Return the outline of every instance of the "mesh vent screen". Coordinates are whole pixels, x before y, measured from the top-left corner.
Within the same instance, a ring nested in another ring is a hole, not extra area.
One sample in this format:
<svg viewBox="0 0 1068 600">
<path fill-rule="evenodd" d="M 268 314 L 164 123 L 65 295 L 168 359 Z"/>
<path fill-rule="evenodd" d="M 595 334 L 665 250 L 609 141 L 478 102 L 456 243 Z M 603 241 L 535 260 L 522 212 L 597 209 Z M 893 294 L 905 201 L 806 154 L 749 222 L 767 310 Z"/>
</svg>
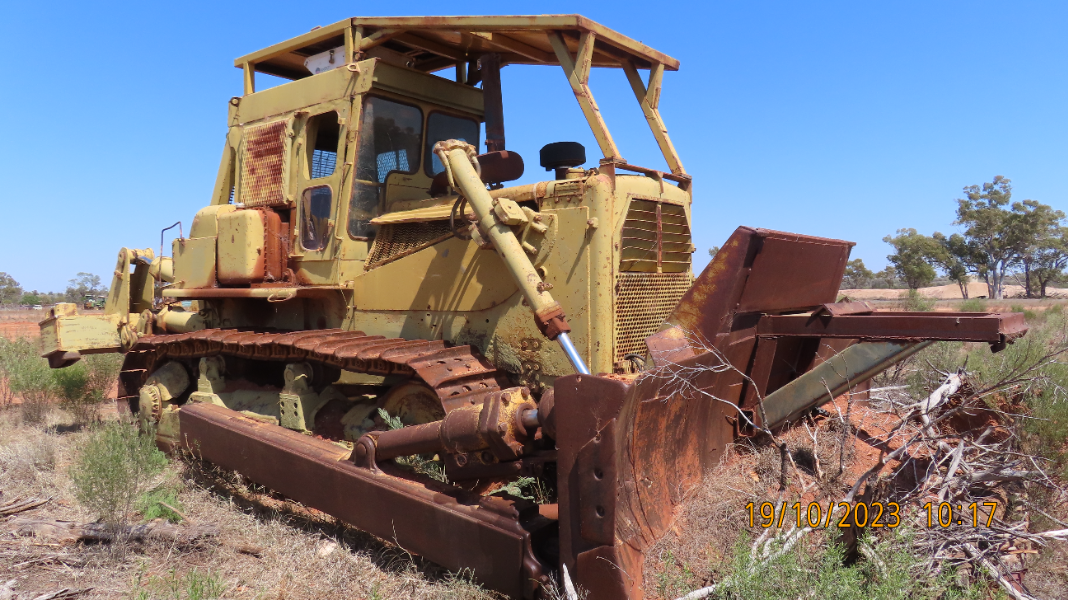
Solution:
<svg viewBox="0 0 1068 600">
<path fill-rule="evenodd" d="M 239 200 L 246 206 L 272 206 L 286 203 L 283 186 L 285 170 L 287 166 L 286 138 L 286 121 L 278 121 L 270 123 L 247 127 L 244 132 L 241 179 L 241 192 Z"/>
<path fill-rule="evenodd" d="M 692 275 L 688 272 L 683 273 L 618 273 L 616 278 L 615 293 L 615 312 L 616 318 L 615 341 L 615 362 L 622 361 L 627 353 L 646 354 L 645 339 L 657 331 L 685 293 L 692 286 Z"/>
<path fill-rule="evenodd" d="M 679 273 L 688 272 L 690 265 L 690 232 L 684 208 L 678 205 L 632 198 L 621 233 L 621 257 L 620 270 L 626 272 Z"/>
<path fill-rule="evenodd" d="M 429 222 L 381 225 L 376 236 L 366 263 L 366 269 L 372 269 L 442 241 L 452 236 L 448 221 L 433 221 Z"/>
</svg>

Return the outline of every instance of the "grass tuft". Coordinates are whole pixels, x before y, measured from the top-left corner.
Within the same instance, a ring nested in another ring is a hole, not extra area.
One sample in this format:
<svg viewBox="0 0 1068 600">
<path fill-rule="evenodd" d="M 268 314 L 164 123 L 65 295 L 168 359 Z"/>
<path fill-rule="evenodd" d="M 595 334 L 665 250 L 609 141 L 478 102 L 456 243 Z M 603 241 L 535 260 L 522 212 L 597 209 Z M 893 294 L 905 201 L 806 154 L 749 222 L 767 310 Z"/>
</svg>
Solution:
<svg viewBox="0 0 1068 600">
<path fill-rule="evenodd" d="M 165 576 L 146 576 L 145 568 L 144 564 L 135 579 L 134 590 L 130 597 L 134 600 L 212 600 L 222 598 L 227 591 L 227 586 L 219 574 L 194 568 L 180 575 L 173 567 Z"/>
</svg>

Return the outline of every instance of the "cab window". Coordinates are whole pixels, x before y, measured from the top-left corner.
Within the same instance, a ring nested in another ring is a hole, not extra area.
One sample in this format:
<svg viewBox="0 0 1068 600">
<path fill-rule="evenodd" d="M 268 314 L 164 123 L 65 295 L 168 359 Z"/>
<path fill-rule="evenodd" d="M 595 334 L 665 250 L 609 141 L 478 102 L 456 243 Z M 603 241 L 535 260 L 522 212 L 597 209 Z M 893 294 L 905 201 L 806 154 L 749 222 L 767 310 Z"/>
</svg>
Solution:
<svg viewBox="0 0 1068 600">
<path fill-rule="evenodd" d="M 308 175 L 312 179 L 327 177 L 335 172 L 340 132 L 340 126 L 337 112 L 332 111 L 310 117 L 306 130 L 307 134 L 307 146 L 309 153 L 307 162 L 309 169 Z"/>
<path fill-rule="evenodd" d="M 367 97 L 362 110 L 356 173 L 349 205 L 348 230 L 350 236 L 359 239 L 369 239 L 374 236 L 374 227 L 368 222 L 376 216 L 383 186 L 389 174 L 395 172 L 411 174 L 417 172 L 419 165 L 423 118 L 422 111 L 417 107 L 378 97 Z"/>
<path fill-rule="evenodd" d="M 326 247 L 330 233 L 330 220 L 332 212 L 332 192 L 330 186 L 316 186 L 304 190 L 301 200 L 301 217 L 302 221 L 301 232 L 301 242 L 304 249 L 314 251 L 321 251 Z"/>
<path fill-rule="evenodd" d="M 433 147 L 439 141 L 454 139 L 463 141 L 479 148 L 480 124 L 476 120 L 454 116 L 439 112 L 432 112 L 428 118 L 424 162 L 426 174 L 433 177 L 445 170 L 440 158 L 433 154 Z"/>
<path fill-rule="evenodd" d="M 422 139 L 422 111 L 417 107 L 403 104 L 382 98 L 370 97 L 364 103 L 361 128 L 360 153 L 358 161 L 357 179 L 382 184 L 391 172 L 413 173 L 418 169 L 419 150 Z"/>
</svg>

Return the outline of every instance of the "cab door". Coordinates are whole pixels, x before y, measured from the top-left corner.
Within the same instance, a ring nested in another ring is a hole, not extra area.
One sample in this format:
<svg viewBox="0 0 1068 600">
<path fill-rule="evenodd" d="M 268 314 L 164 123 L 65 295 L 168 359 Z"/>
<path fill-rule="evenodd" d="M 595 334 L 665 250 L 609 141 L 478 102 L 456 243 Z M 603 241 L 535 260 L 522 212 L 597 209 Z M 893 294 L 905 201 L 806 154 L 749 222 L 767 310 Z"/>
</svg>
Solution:
<svg viewBox="0 0 1068 600">
<path fill-rule="evenodd" d="M 344 181 L 344 154 L 350 103 L 343 100 L 312 107 L 300 120 L 295 146 L 296 172 L 296 204 L 293 222 L 292 264 L 299 284 L 338 284 L 336 259 L 341 240 L 338 224 L 340 200 Z"/>
</svg>

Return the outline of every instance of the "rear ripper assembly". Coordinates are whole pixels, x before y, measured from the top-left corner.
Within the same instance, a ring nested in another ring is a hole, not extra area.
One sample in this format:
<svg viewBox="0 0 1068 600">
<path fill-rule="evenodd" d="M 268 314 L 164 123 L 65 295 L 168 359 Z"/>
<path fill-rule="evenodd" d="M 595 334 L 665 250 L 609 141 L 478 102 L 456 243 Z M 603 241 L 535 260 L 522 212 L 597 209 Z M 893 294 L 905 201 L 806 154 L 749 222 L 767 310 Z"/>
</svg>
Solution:
<svg viewBox="0 0 1068 600">
<path fill-rule="evenodd" d="M 245 79 L 245 95 L 230 102 L 230 127 L 213 200 L 173 244 L 171 253 L 122 249 L 103 315 L 79 315 L 74 305 L 58 305 L 41 325 L 46 358 L 58 369 L 94 352 L 124 352 L 118 399 L 167 450 L 180 448 L 453 570 L 469 569 L 482 584 L 516 598 L 536 598 L 563 568 L 592 599 L 642 598 L 642 555 L 670 529 L 680 506 L 736 438 L 785 425 L 841 394 L 864 390 L 870 378 L 936 340 L 983 342 L 996 352 L 1027 332 L 1021 314 L 878 312 L 866 303 L 836 300 L 852 243 L 740 226 L 695 280 L 690 269 L 691 184 L 657 111 L 664 70 L 678 70 L 678 61 L 578 15 L 526 17 L 350 18 L 237 60 Z M 522 158 L 505 147 L 499 68 L 518 63 L 562 66 L 604 157 L 595 168 L 583 169 L 585 150 L 576 143 L 550 143 L 541 151 L 541 166 L 556 173 L 553 181 L 504 187 L 523 174 Z M 592 66 L 623 69 L 671 172 L 628 165 L 614 145 L 587 84 Z M 541 485 L 536 502 L 500 490 L 529 476 Z M 257 93 L 256 71 L 293 81 Z M 485 123 L 487 154 L 476 154 L 479 123 Z M 450 67 L 455 82 L 432 74 Z"/>
</svg>

